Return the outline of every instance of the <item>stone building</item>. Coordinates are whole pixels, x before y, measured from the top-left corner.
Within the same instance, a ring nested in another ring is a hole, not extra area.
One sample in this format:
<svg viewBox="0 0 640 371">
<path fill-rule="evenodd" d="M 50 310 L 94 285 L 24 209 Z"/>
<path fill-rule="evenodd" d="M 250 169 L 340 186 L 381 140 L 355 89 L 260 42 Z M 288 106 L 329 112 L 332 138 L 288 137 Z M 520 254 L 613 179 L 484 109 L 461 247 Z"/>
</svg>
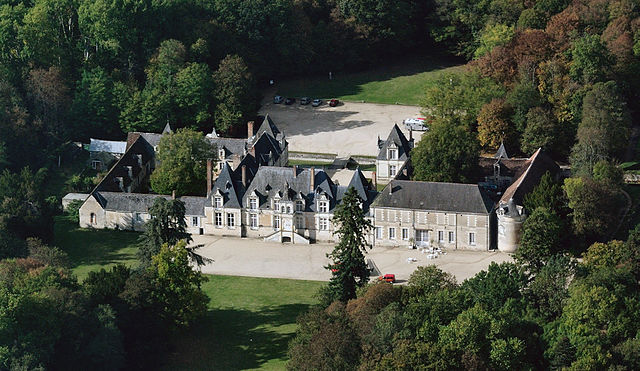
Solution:
<svg viewBox="0 0 640 371">
<path fill-rule="evenodd" d="M 392 180 L 379 194 L 371 206 L 371 213 L 374 223 L 374 246 L 425 246 L 484 251 L 495 248 L 492 231 L 495 224 L 493 216 L 493 202 L 478 185 L 465 184 Z"/>
<path fill-rule="evenodd" d="M 385 184 L 396 177 L 399 173 L 401 169 L 405 167 L 410 158 L 410 152 L 413 148 L 414 142 L 411 134 L 409 141 L 405 136 L 397 125 L 394 125 L 387 139 L 383 141 L 378 138 L 378 143 L 379 153 L 376 159 L 376 171 L 377 181 L 381 184 Z"/>
</svg>

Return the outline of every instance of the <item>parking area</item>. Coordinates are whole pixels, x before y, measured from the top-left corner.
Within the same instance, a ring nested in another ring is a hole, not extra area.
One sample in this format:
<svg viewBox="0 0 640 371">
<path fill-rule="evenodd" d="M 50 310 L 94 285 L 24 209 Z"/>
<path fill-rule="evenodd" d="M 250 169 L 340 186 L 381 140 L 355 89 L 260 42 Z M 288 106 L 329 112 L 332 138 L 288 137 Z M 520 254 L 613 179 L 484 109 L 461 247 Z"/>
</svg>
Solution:
<svg viewBox="0 0 640 371">
<path fill-rule="evenodd" d="M 332 275 L 324 267 L 330 262 L 326 256 L 334 247 L 330 244 L 313 244 L 309 245 L 269 243 L 260 240 L 209 236 L 194 236 L 194 244 L 204 245 L 198 251 L 203 255 L 215 261 L 201 268 L 203 273 L 212 274 L 328 281 Z M 394 273 L 399 282 L 406 282 L 410 275 L 418 266 L 433 264 L 454 275 L 460 282 L 487 268 L 492 261 L 499 263 L 513 260 L 507 253 L 495 252 L 447 251 L 445 255 L 440 255 L 435 259 L 429 259 L 421 251 L 399 247 L 375 247 L 365 255 L 365 259 L 371 259 L 381 274 Z M 409 257 L 416 261 L 408 262 Z"/>
<path fill-rule="evenodd" d="M 280 130 L 284 132 L 289 143 L 289 151 L 336 154 L 341 157 L 352 155 L 376 156 L 378 153 L 377 138 L 386 139 L 395 122 L 409 138 L 409 133 L 402 123 L 405 118 L 420 117 L 420 107 L 411 106 L 364 103 L 342 102 L 337 107 L 331 107 L 325 102 L 319 107 L 313 107 L 309 105 L 300 105 L 298 100 L 293 105 L 277 104 L 270 101 L 264 103 L 260 111 L 262 115 L 269 114 Z M 423 133 L 414 131 L 413 135 L 417 142 Z"/>
</svg>

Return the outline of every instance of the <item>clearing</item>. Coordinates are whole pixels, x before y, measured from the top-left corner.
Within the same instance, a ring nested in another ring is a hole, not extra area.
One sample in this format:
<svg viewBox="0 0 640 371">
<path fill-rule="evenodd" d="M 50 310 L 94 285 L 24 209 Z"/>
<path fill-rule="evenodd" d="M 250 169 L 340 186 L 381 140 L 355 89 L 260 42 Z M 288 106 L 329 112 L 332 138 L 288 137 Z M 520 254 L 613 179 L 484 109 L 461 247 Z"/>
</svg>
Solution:
<svg viewBox="0 0 640 371">
<path fill-rule="evenodd" d="M 325 99 L 337 98 L 341 100 L 387 104 L 420 105 L 426 88 L 435 84 L 438 78 L 443 74 L 461 72 L 465 67 L 459 61 L 445 58 L 430 58 L 419 56 L 412 60 L 396 64 L 390 67 L 386 66 L 363 72 L 347 73 L 333 73 L 330 81 L 328 74 L 320 76 L 280 82 L 276 82 L 274 93 L 282 96 L 299 98 L 304 96 Z M 272 101 L 273 97 L 267 96 Z"/>
</svg>

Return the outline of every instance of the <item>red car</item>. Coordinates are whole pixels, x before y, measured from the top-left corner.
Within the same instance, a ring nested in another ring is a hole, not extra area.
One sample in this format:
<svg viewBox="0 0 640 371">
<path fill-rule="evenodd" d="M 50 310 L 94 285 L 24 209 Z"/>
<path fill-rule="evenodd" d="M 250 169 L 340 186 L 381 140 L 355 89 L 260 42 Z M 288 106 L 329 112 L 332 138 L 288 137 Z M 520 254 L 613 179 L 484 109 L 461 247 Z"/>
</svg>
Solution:
<svg viewBox="0 0 640 371">
<path fill-rule="evenodd" d="M 396 279 L 395 278 L 395 274 L 386 274 L 377 278 L 381 281 L 384 281 L 390 283 L 395 283 Z"/>
<path fill-rule="evenodd" d="M 332 99 L 329 101 L 329 105 L 332 107 L 336 107 L 339 103 L 339 100 L 337 99 Z"/>
</svg>

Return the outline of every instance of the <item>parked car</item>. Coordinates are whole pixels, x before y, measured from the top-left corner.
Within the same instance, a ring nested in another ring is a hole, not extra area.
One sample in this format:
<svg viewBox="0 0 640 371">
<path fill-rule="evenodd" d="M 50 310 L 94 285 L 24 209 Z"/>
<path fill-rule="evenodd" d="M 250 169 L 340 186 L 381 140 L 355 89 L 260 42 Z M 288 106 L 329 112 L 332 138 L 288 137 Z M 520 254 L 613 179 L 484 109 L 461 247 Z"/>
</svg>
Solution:
<svg viewBox="0 0 640 371">
<path fill-rule="evenodd" d="M 286 98 L 284 103 L 287 105 L 290 105 L 296 102 L 295 98 L 289 97 Z"/>
<path fill-rule="evenodd" d="M 332 107 L 336 107 L 339 103 L 339 100 L 337 99 L 332 99 L 329 101 L 329 105 Z"/>
<path fill-rule="evenodd" d="M 314 107 L 318 107 L 319 106 L 323 103 L 321 99 L 314 99 L 312 102 L 312 106 Z"/>
<path fill-rule="evenodd" d="M 403 121 L 403 122 L 406 128 L 409 129 L 419 131 L 424 131 L 428 130 L 428 128 L 425 124 L 425 119 L 423 118 L 408 118 Z"/>
<path fill-rule="evenodd" d="M 378 280 L 390 283 L 395 283 L 396 279 L 395 278 L 395 274 L 386 274 L 378 277 Z"/>
<path fill-rule="evenodd" d="M 307 97 L 302 97 L 300 101 L 301 106 L 302 105 L 306 105 L 310 103 L 311 103 L 311 98 Z"/>
<path fill-rule="evenodd" d="M 274 104 L 280 104 L 284 102 L 284 97 L 277 95 L 274 98 Z"/>
</svg>

